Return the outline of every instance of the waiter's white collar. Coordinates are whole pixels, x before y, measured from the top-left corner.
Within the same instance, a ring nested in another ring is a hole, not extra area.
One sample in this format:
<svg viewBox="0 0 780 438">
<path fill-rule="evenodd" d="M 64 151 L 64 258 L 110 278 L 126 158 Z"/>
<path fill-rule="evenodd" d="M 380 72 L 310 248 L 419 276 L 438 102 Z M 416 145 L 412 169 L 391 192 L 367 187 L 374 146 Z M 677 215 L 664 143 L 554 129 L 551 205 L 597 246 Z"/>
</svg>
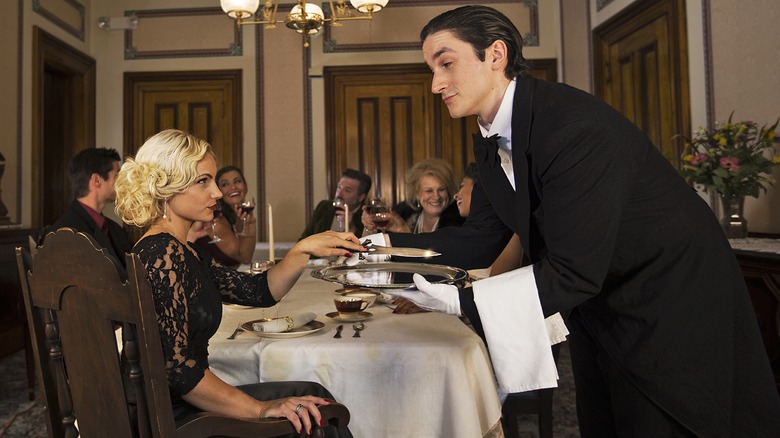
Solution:
<svg viewBox="0 0 780 438">
<path fill-rule="evenodd" d="M 478 119 L 480 130 L 483 136 L 488 137 L 497 134 L 501 137 L 498 141 L 499 146 L 507 151 L 511 151 L 512 120 L 513 104 L 516 85 L 516 80 L 512 79 L 509 83 L 506 89 L 498 111 L 492 123 L 486 123 L 482 120 Z"/>
</svg>

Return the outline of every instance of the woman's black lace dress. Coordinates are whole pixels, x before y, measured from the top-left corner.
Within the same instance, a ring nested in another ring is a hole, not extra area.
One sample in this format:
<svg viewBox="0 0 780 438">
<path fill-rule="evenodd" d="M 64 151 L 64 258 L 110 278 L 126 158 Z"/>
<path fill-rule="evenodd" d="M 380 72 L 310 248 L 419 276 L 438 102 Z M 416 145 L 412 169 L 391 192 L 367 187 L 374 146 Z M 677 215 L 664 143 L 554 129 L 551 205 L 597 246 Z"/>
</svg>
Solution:
<svg viewBox="0 0 780 438">
<path fill-rule="evenodd" d="M 190 250 L 167 232 L 145 237 L 136 244 L 134 252 L 138 254 L 148 273 L 154 300 L 169 384 L 175 413 L 185 403 L 180 397 L 193 389 L 203 377 L 208 365 L 208 341 L 216 332 L 221 322 L 222 310 L 221 301 L 263 307 L 273 306 L 276 302 L 269 292 L 266 274 L 252 275 L 227 268 L 213 261 L 208 252 L 196 245 L 189 245 Z M 197 251 L 198 257 L 192 253 Z"/>
<path fill-rule="evenodd" d="M 167 232 L 145 237 L 136 244 L 133 251 L 138 254 L 148 273 L 154 300 L 174 414 L 177 421 L 199 410 L 183 400 L 182 396 L 192 390 L 202 379 L 208 366 L 208 341 L 216 333 L 221 321 L 223 302 L 263 307 L 273 306 L 277 303 L 269 291 L 266 273 L 255 275 L 241 272 L 225 267 L 213 260 L 208 251 L 194 244 L 188 244 L 189 249 Z M 269 400 L 295 396 L 312 395 L 332 399 L 332 395 L 321 385 L 311 382 L 272 382 L 239 386 L 240 390 L 259 400 Z M 347 428 L 337 429 L 329 426 L 324 429 L 326 437 L 352 437 Z"/>
</svg>

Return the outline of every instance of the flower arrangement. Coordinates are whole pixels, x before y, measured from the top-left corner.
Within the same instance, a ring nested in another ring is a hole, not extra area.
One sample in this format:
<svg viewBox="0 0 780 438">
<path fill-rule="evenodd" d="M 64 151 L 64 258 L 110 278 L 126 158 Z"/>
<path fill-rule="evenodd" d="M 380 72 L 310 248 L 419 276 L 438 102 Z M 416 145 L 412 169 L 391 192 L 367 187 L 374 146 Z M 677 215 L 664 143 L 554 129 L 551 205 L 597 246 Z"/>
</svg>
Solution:
<svg viewBox="0 0 780 438">
<path fill-rule="evenodd" d="M 695 132 L 694 138 L 687 142 L 682 157 L 682 175 L 690 183 L 697 183 L 703 185 L 706 191 L 714 190 L 724 197 L 752 196 L 758 198 L 760 190 L 767 191 L 766 184 L 770 185 L 774 182 L 768 176 L 774 166 L 780 164 L 780 155 L 775 154 L 775 143 L 780 142 L 776 132 L 779 119 L 773 125 L 760 127 L 752 121 L 732 122 L 733 112 L 725 124 L 717 124 L 712 131 L 701 128 Z"/>
</svg>

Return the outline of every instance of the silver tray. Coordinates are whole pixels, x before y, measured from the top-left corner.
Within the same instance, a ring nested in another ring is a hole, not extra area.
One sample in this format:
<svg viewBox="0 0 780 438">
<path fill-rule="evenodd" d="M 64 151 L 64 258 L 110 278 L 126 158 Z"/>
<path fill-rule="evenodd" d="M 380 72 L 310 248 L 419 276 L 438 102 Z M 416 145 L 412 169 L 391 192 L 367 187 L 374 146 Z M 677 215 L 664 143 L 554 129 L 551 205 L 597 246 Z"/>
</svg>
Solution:
<svg viewBox="0 0 780 438">
<path fill-rule="evenodd" d="M 345 265 L 319 268 L 312 271 L 311 275 L 315 278 L 347 286 L 355 286 L 371 288 L 397 289 L 414 287 L 412 276 L 416 273 L 421 274 L 431 283 L 460 284 L 468 280 L 468 272 L 459 268 L 442 265 L 407 262 L 383 262 L 381 263 L 369 263 L 350 266 Z"/>
</svg>

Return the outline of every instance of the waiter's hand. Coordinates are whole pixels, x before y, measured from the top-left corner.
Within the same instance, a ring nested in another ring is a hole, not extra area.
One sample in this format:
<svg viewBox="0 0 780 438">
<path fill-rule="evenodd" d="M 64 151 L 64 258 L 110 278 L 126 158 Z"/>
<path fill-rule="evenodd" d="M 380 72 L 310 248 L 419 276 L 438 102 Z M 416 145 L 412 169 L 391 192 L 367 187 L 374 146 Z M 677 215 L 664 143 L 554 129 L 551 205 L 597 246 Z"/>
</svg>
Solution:
<svg viewBox="0 0 780 438">
<path fill-rule="evenodd" d="M 461 316 L 461 312 L 458 289 L 455 286 L 446 284 L 432 284 L 419 274 L 414 274 L 413 279 L 418 291 L 386 291 L 391 294 L 402 297 L 414 303 L 419 307 L 427 310 L 446 313 L 452 315 Z"/>
</svg>

